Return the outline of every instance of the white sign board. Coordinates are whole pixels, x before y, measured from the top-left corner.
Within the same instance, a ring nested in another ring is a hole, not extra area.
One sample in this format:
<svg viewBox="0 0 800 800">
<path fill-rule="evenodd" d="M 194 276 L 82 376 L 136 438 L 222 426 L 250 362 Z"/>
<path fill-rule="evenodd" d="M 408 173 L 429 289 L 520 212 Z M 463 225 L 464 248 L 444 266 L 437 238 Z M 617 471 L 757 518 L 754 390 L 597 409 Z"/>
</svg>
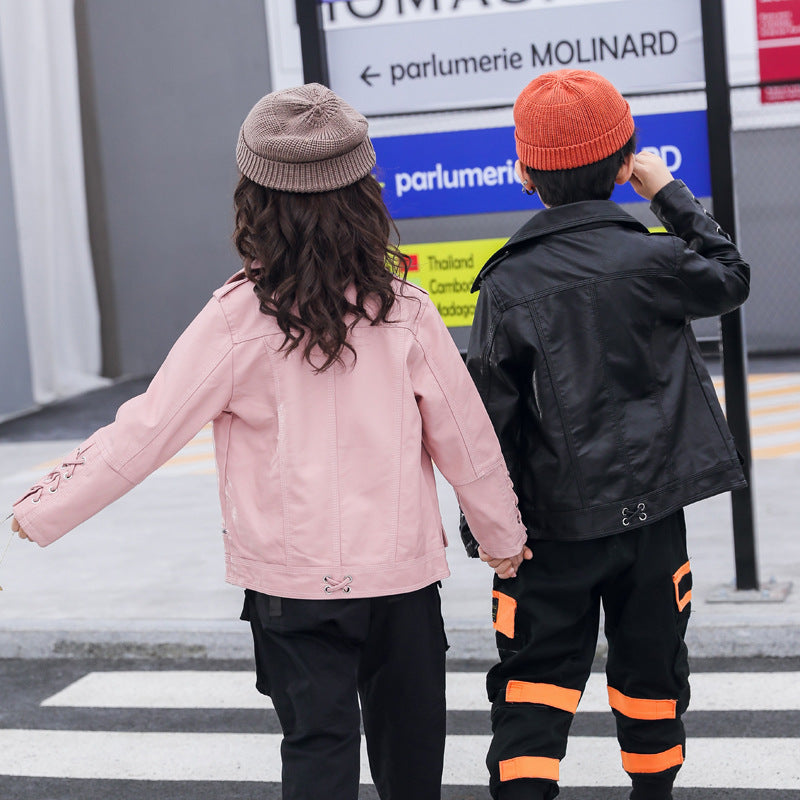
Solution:
<svg viewBox="0 0 800 800">
<path fill-rule="evenodd" d="M 326 43 L 331 87 L 363 113 L 371 115 L 510 105 L 528 82 L 541 73 L 561 68 L 592 69 L 609 79 L 624 93 L 704 88 L 703 42 L 699 0 L 615 0 L 596 2 L 573 3 L 493 13 L 461 15 L 428 15 L 424 20 L 411 16 L 383 24 L 372 18 L 368 24 L 326 25 Z"/>
</svg>

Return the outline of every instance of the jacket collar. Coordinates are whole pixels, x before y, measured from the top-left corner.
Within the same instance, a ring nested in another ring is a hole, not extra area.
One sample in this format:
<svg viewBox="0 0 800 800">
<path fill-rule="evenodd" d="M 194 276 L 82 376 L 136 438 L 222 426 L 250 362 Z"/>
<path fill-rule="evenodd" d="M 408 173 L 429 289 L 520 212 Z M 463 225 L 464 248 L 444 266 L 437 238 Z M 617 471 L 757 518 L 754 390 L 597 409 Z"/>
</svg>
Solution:
<svg viewBox="0 0 800 800">
<path fill-rule="evenodd" d="M 521 245 L 529 244 L 538 239 L 554 233 L 560 233 L 580 228 L 602 227 L 611 224 L 618 224 L 647 233 L 649 229 L 611 200 L 590 200 L 545 209 L 536 214 L 515 233 L 500 250 L 489 259 L 476 278 L 472 288 L 473 292 L 478 290 L 482 279 L 503 259 Z"/>
</svg>

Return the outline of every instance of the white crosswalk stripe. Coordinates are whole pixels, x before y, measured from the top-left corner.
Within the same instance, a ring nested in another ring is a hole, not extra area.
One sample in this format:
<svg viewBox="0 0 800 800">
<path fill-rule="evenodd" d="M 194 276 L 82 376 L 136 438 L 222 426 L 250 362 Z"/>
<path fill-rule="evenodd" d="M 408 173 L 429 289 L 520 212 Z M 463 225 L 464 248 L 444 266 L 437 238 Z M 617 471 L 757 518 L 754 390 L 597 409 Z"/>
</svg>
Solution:
<svg viewBox="0 0 800 800">
<path fill-rule="evenodd" d="M 183 782 L 264 782 L 276 784 L 280 781 L 279 734 L 237 731 L 234 720 L 230 732 L 97 730 L 29 728 L 0 729 L 0 776 L 35 779 L 105 780 Z M 77 713 L 76 719 L 86 719 L 86 713 L 129 709 L 184 713 L 193 710 L 227 709 L 232 712 L 268 708 L 269 701 L 255 691 L 253 672 L 231 670 L 92 671 L 40 702 L 41 713 Z M 745 731 L 721 730 L 718 738 L 706 735 L 690 738 L 686 762 L 676 785 L 693 789 L 785 792 L 786 800 L 800 792 L 800 729 L 781 730 L 776 722 L 774 735 L 747 735 Z M 800 672 L 698 672 L 692 676 L 694 712 L 795 713 L 800 712 Z M 478 712 L 474 729 L 447 737 L 444 786 L 486 787 L 484 759 L 490 741 L 483 672 L 448 672 L 448 707 L 450 712 Z M 612 736 L 577 735 L 570 738 L 567 755 L 560 768 L 563 787 L 625 787 L 629 782 L 621 767 L 618 744 Z M 577 714 L 608 711 L 604 674 L 593 672 Z M 362 746 L 362 783 L 371 782 L 366 754 Z"/>
<path fill-rule="evenodd" d="M 176 709 L 195 708 L 234 709 L 264 708 L 271 701 L 254 690 L 253 672 L 213 671 L 175 671 L 167 672 L 118 671 L 110 672 L 92 672 L 41 703 L 44 707 L 167 708 Z M 749 710 L 800 710 L 800 672 L 764 673 L 722 673 L 698 673 L 692 676 L 692 711 Z M 490 707 L 486 696 L 484 674 L 471 672 L 448 672 L 447 677 L 447 706 L 449 710 L 486 710 Z M 609 709 L 605 680 L 601 673 L 592 673 L 580 703 L 579 712 L 603 712 Z M 769 686 L 769 692 L 764 692 L 764 686 Z"/>
<path fill-rule="evenodd" d="M 280 780 L 279 735 L 222 733 L 141 733 L 7 730 L 0 731 L 0 773 L 32 777 L 182 781 L 233 781 L 276 782 Z M 719 739 L 702 738 L 691 740 L 691 758 L 684 764 L 677 785 L 702 788 L 799 789 L 800 785 L 797 762 L 798 740 L 777 738 Z M 620 768 L 618 747 L 612 739 L 594 737 L 572 737 L 561 767 L 561 785 L 600 786 L 625 786 L 628 778 Z M 483 785 L 488 777 L 483 763 L 489 742 L 489 735 L 448 736 L 443 781 L 446 785 Z M 365 752 L 362 746 L 362 782 L 369 783 L 369 770 Z M 764 764 L 793 764 L 795 769 L 763 769 Z"/>
</svg>

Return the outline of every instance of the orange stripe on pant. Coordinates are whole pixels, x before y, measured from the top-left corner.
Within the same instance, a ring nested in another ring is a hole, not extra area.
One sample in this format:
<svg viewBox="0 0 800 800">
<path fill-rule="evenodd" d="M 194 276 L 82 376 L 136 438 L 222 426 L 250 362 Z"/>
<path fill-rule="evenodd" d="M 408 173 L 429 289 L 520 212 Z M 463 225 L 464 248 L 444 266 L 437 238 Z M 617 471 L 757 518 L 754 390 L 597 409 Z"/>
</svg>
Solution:
<svg viewBox="0 0 800 800">
<path fill-rule="evenodd" d="M 679 612 L 683 610 L 687 604 L 691 601 L 692 594 L 691 590 L 688 591 L 681 597 L 679 586 L 681 580 L 689 573 L 691 569 L 689 560 L 676 571 L 673 576 L 673 581 L 675 589 L 676 603 Z"/>
<path fill-rule="evenodd" d="M 517 604 L 515 599 L 496 590 L 492 591 L 493 603 L 493 627 L 499 632 L 509 638 L 514 638 L 515 624 L 515 615 Z"/>
<path fill-rule="evenodd" d="M 558 781 L 559 777 L 559 760 L 554 758 L 527 756 L 522 756 L 502 761 L 499 764 L 500 778 L 501 782 L 524 778 L 537 778 Z"/>
<path fill-rule="evenodd" d="M 666 699 L 660 700 L 654 699 L 634 698 L 627 696 L 610 686 L 608 690 L 609 706 L 630 719 L 649 720 L 675 719 L 677 701 Z"/>
<path fill-rule="evenodd" d="M 551 684 L 512 680 L 507 683 L 505 698 L 506 702 L 540 704 L 563 710 L 575 715 L 581 695 L 581 691 L 566 688 Z"/>
<path fill-rule="evenodd" d="M 677 745 L 669 750 L 653 754 L 645 754 L 621 752 L 623 767 L 625 772 L 647 774 L 662 772 L 672 767 L 681 765 L 684 759 L 681 745 Z"/>
</svg>

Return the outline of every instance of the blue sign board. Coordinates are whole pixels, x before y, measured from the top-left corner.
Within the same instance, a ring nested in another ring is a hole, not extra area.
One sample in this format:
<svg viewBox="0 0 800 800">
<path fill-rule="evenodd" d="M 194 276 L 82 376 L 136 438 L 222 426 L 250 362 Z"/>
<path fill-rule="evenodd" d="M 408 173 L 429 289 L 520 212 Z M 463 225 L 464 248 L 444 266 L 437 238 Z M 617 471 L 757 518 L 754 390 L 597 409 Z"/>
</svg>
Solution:
<svg viewBox="0 0 800 800">
<path fill-rule="evenodd" d="M 524 195 L 514 175 L 515 147 L 513 127 L 482 129 L 373 138 L 377 158 L 376 175 L 385 184 L 384 197 L 393 218 L 415 218 L 528 210 L 542 207 L 538 199 Z M 637 116 L 638 149 L 647 149 L 660 154 L 675 177 L 682 179 L 699 198 L 711 195 L 706 119 L 705 110 Z M 627 184 L 615 188 L 612 199 L 619 203 L 647 202 Z"/>
</svg>

